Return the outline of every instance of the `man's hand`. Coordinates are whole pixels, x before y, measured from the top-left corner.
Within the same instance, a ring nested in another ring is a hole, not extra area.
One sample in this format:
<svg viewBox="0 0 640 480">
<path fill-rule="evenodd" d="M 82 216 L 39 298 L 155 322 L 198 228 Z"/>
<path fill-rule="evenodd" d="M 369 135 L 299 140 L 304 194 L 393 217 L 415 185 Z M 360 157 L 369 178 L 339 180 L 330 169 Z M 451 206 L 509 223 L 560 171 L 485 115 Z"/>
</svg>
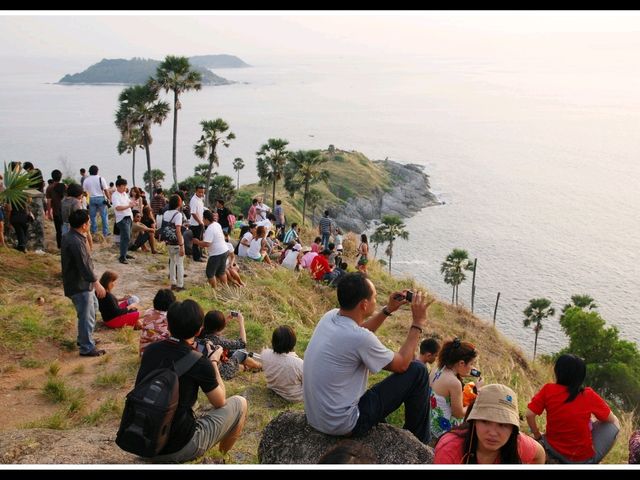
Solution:
<svg viewBox="0 0 640 480">
<path fill-rule="evenodd" d="M 106 291 L 102 285 L 98 282 L 95 282 L 94 284 L 96 296 L 100 299 L 104 298 L 106 295 Z"/>
<path fill-rule="evenodd" d="M 403 305 L 408 304 L 405 297 L 407 290 L 403 290 L 401 291 L 397 291 L 390 294 L 386 307 L 388 311 L 392 313 L 399 309 Z"/>
<path fill-rule="evenodd" d="M 419 327 L 425 327 L 427 323 L 427 310 L 430 305 L 435 301 L 435 298 L 429 297 L 423 292 L 418 291 L 414 292 L 413 299 L 411 306 L 413 321 L 412 325 L 415 325 Z"/>
</svg>

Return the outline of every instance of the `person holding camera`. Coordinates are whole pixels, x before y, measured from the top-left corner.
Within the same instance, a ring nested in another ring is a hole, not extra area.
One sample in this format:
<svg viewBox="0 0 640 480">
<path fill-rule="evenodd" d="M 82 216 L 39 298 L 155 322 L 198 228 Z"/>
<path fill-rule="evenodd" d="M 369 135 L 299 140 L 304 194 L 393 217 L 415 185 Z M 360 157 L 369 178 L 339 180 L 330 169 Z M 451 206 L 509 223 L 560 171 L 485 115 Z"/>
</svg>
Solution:
<svg viewBox="0 0 640 480">
<path fill-rule="evenodd" d="M 444 343 L 438 356 L 438 369 L 431 372 L 430 377 L 431 392 L 430 399 L 431 408 L 430 429 L 435 441 L 454 426 L 462 423 L 468 408 L 463 401 L 463 386 L 462 377 L 469 376 L 479 376 L 479 372 L 473 368 L 478 354 L 473 344 L 461 341 L 458 337 Z M 477 379 L 476 386 L 480 388 L 483 380 Z"/>
<path fill-rule="evenodd" d="M 99 168 L 93 164 L 89 169 L 89 175 L 84 181 L 82 185 L 83 189 L 89 194 L 89 209 L 91 224 L 91 235 L 97 233 L 96 213 L 100 212 L 102 223 L 102 232 L 104 237 L 109 236 L 108 211 L 110 204 L 111 197 L 108 189 L 108 185 L 104 178 L 98 175 Z"/>
<path fill-rule="evenodd" d="M 223 353 L 219 367 L 222 378 L 226 380 L 230 380 L 240 371 L 251 368 L 260 370 L 263 366 L 251 357 L 254 355 L 246 351 L 247 340 L 243 315 L 237 311 L 231 311 L 228 317 L 218 310 L 208 311 L 204 318 L 204 326 L 198 338 L 201 345 L 206 345 L 208 342 L 214 346 L 221 346 L 223 349 Z M 239 327 L 239 340 L 232 340 L 222 335 L 229 321 L 237 319 Z"/>
<path fill-rule="evenodd" d="M 337 286 L 337 296 L 340 308 L 331 310 L 324 315 L 315 328 L 305 354 L 303 369 L 303 393 L 306 418 L 311 426 L 322 433 L 339 436 L 363 435 L 404 404 L 405 408 L 405 428 L 425 444 L 429 441 L 429 428 L 428 377 L 424 365 L 414 360 L 414 353 L 427 322 L 427 309 L 432 302 L 422 293 L 413 294 L 411 306 L 412 320 L 406 339 L 399 351 L 395 353 L 384 346 L 375 334 L 384 321 L 403 305 L 408 304 L 407 291 L 395 292 L 390 295 L 387 305 L 374 315 L 376 308 L 376 288 L 366 276 L 359 272 L 346 274 Z M 394 373 L 367 390 L 368 372 L 377 373 L 383 369 Z"/>
</svg>

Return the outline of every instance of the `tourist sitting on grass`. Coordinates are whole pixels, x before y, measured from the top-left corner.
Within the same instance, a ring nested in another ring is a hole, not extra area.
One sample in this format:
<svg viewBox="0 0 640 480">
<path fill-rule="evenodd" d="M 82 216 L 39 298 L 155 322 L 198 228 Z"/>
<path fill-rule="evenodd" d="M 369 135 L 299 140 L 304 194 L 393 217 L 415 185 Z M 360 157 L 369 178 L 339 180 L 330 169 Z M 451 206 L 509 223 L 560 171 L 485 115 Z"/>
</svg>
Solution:
<svg viewBox="0 0 640 480">
<path fill-rule="evenodd" d="M 583 386 L 586 374 L 586 363 L 580 358 L 571 354 L 564 354 L 557 359 L 554 368 L 556 383 L 545 384 L 529 403 L 526 418 L 535 439 L 541 441 L 549 456 L 556 459 L 561 463 L 596 464 L 600 462 L 613 446 L 620 428 L 619 421 L 606 402 L 592 388 Z M 546 434 L 541 434 L 536 421 L 536 416 L 541 415 L 545 409 L 547 413 Z M 592 415 L 596 417 L 597 421 L 591 422 Z"/>
<path fill-rule="evenodd" d="M 519 420 L 517 394 L 507 386 L 499 384 L 492 384 L 481 388 L 465 423 L 442 435 L 435 448 L 434 464 L 544 464 L 546 457 L 543 447 L 532 438 L 519 432 Z"/>
<path fill-rule="evenodd" d="M 170 337 L 166 316 L 168 310 L 172 303 L 176 301 L 176 297 L 172 290 L 167 288 L 158 290 L 153 300 L 153 308 L 146 310 L 141 320 L 142 325 L 139 346 L 140 357 L 149 345 L 158 341 L 164 340 Z"/>
<path fill-rule="evenodd" d="M 234 248 L 231 242 L 230 243 L 229 233 L 225 233 L 224 236 L 228 251 L 228 254 L 226 262 L 226 273 L 228 281 L 234 285 L 238 287 L 242 287 L 246 286 L 240 276 L 240 271 L 239 267 L 236 262 L 236 256 L 234 252 Z"/>
<path fill-rule="evenodd" d="M 310 271 L 313 278 L 317 281 L 326 280 L 325 276 L 329 274 L 332 271 L 333 267 L 329 265 L 329 261 L 328 260 L 331 253 L 329 249 L 325 249 L 313 259 L 310 265 Z"/>
<path fill-rule="evenodd" d="M 114 296 L 112 292 L 119 275 L 115 272 L 106 270 L 100 278 L 100 284 L 106 289 L 106 295 L 101 299 L 99 299 L 99 309 L 105 325 L 111 328 L 120 328 L 126 326 L 132 326 L 136 329 L 140 329 L 143 323 L 139 320 L 140 314 L 137 308 L 139 302 L 139 298 L 133 295 L 127 295 L 119 299 Z"/>
<path fill-rule="evenodd" d="M 272 338 L 272 349 L 263 349 L 261 353 L 261 361 L 267 383 L 267 387 L 286 400 L 293 402 L 298 402 L 303 400 L 303 360 L 299 358 L 293 350 L 296 343 L 296 335 L 294 330 L 289 326 L 279 326 L 273 331 Z"/>
<path fill-rule="evenodd" d="M 268 255 L 268 245 L 266 241 L 266 229 L 262 226 L 258 226 L 256 230 L 256 236 L 251 241 L 249 249 L 247 251 L 247 257 L 253 260 L 266 263 L 270 265 L 271 261 Z"/>
<path fill-rule="evenodd" d="M 418 360 L 426 366 L 434 363 L 437 359 L 441 346 L 437 339 L 432 337 L 423 340 L 420 344 L 419 351 Z"/>
<path fill-rule="evenodd" d="M 261 369 L 262 365 L 250 356 L 246 349 L 247 340 L 244 322 L 244 318 L 240 312 L 233 311 L 227 316 L 217 310 L 207 312 L 204 318 L 204 327 L 199 335 L 200 343 L 204 344 L 206 340 L 210 341 L 214 346 L 219 345 L 224 349 L 221 359 L 220 368 L 220 372 L 223 379 L 228 380 L 234 377 L 238 371 L 242 371 L 249 368 L 254 369 Z M 233 340 L 226 338 L 222 334 L 228 322 L 235 318 L 238 320 L 239 330 L 239 339 Z"/>
</svg>

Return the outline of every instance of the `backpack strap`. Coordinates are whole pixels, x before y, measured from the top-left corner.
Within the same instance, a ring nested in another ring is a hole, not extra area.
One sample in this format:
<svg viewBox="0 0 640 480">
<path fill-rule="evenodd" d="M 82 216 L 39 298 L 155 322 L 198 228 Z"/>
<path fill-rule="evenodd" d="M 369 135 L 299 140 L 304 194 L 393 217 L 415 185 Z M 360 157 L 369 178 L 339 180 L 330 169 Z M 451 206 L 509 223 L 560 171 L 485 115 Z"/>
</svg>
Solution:
<svg viewBox="0 0 640 480">
<path fill-rule="evenodd" d="M 180 214 L 179 210 L 178 212 L 177 210 L 176 212 L 171 219 L 170 223 L 175 226 L 175 222 L 174 222 L 176 215 Z"/>
<path fill-rule="evenodd" d="M 174 369 L 179 378 L 181 376 L 185 373 L 192 368 L 199 359 L 202 358 L 202 353 L 192 350 L 191 351 L 174 364 Z"/>
</svg>

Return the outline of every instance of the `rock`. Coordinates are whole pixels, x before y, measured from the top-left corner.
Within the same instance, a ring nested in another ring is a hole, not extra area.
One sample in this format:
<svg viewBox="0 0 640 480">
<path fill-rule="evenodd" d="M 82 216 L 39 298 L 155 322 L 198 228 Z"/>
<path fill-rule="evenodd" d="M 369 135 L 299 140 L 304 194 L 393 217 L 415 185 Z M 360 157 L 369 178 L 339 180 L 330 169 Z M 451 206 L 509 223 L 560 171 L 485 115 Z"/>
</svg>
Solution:
<svg viewBox="0 0 640 480">
<path fill-rule="evenodd" d="M 344 438 L 336 437 L 323 434 L 315 430 L 307 424 L 304 412 L 296 412 L 290 411 L 282 413 L 268 424 L 265 428 L 258 448 L 258 458 L 262 464 L 317 464 L 320 457 Z M 371 448 L 377 454 L 377 464 L 433 464 L 433 449 L 421 443 L 409 432 L 387 424 L 379 424 L 364 436 L 356 439 Z"/>
<path fill-rule="evenodd" d="M 0 436 L 0 464 L 146 464 L 146 460 L 121 450 L 115 443 L 115 431 L 106 433 L 104 427 L 93 427 L 70 430 L 34 429 L 15 430 L 2 432 Z"/>
</svg>

